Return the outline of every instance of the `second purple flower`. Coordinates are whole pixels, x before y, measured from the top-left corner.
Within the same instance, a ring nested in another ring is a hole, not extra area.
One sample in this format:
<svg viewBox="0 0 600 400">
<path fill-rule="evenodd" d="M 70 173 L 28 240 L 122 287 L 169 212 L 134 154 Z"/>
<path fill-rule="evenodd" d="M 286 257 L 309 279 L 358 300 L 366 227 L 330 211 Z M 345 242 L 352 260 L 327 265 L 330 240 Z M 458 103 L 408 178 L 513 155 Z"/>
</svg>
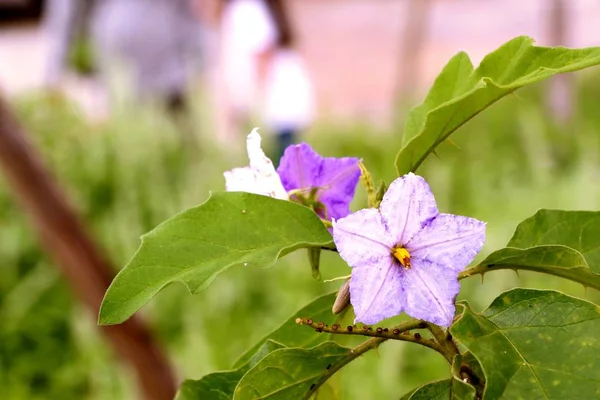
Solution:
<svg viewBox="0 0 600 400">
<path fill-rule="evenodd" d="M 350 212 L 349 206 L 354 196 L 356 187 L 360 177 L 359 159 L 350 157 L 339 158 L 327 157 L 322 157 L 307 144 L 304 143 L 290 146 L 286 149 L 282 157 L 277 171 L 284 187 L 291 199 L 314 209 L 317 214 L 325 220 L 338 219 L 347 216 Z"/>
</svg>

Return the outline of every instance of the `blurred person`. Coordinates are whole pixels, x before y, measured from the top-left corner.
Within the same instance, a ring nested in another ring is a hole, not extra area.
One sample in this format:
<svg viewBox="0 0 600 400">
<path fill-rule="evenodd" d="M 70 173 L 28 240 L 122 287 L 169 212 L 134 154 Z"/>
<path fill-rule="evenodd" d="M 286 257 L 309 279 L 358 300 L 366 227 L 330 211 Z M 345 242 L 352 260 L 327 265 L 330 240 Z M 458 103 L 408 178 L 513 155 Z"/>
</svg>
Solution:
<svg viewBox="0 0 600 400">
<path fill-rule="evenodd" d="M 298 134 L 309 125 L 314 116 L 314 98 L 312 85 L 302 59 L 298 52 L 294 49 L 295 39 L 284 4 L 282 0 L 221 0 L 222 70 L 226 96 L 225 125 L 221 133 L 222 139 L 229 140 L 247 129 L 241 125 L 247 122 L 257 107 L 262 106 L 261 114 L 269 130 L 276 135 L 277 142 L 274 160 L 278 160 L 287 146 L 297 141 Z"/>
<path fill-rule="evenodd" d="M 115 66 L 125 67 L 131 74 L 133 89 L 139 100 L 158 101 L 174 115 L 186 110 L 186 92 L 190 69 L 200 51 L 200 30 L 192 12 L 190 0 L 49 0 L 47 6 L 47 22 L 51 39 L 46 81 L 49 86 L 58 87 L 65 69 L 69 52 L 76 40 L 82 37 L 89 38 L 97 67 L 106 85 L 114 72 Z"/>
<path fill-rule="evenodd" d="M 45 22 L 49 38 L 49 51 L 47 57 L 46 68 L 44 77 L 46 86 L 51 89 L 58 89 L 62 82 L 64 77 L 64 71 L 69 61 L 71 52 L 76 43 L 86 37 L 87 33 L 86 26 L 90 16 L 91 11 L 97 0 L 82 1 L 72 0 L 48 0 L 46 4 L 45 16 Z"/>
</svg>

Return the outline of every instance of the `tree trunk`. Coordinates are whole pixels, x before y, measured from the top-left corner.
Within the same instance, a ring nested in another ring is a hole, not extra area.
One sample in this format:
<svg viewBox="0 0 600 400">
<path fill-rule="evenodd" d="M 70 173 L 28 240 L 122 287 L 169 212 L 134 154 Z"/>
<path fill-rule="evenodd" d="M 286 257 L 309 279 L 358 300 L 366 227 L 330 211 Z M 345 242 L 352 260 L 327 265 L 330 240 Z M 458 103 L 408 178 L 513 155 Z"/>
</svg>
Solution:
<svg viewBox="0 0 600 400">
<path fill-rule="evenodd" d="M 405 14 L 400 40 L 401 46 L 398 59 L 398 73 L 396 81 L 395 98 L 393 103 L 400 104 L 407 104 L 415 97 L 418 86 L 422 51 L 427 41 L 427 37 L 429 14 L 433 0 L 406 0 L 407 3 L 404 9 Z"/>
<path fill-rule="evenodd" d="M 556 123 L 563 124 L 570 120 L 573 114 L 575 98 L 575 82 L 572 74 L 561 74 L 552 78 L 548 83 L 546 100 L 549 114 L 554 118 Z M 552 46 L 568 46 L 568 17 L 567 2 L 564 0 L 550 0 L 549 3 L 548 24 L 547 24 L 549 43 Z"/>
<path fill-rule="evenodd" d="M 45 250 L 54 260 L 69 283 L 72 290 L 79 300 L 86 305 L 93 315 L 97 315 L 105 292 L 113 277 L 111 266 L 100 250 L 93 242 L 85 230 L 81 222 L 54 180 L 44 167 L 41 159 L 27 139 L 25 132 L 10 111 L 6 103 L 0 97 L 0 167 L 4 172 L 15 198 L 28 216 Z M 144 399 L 157 400 L 171 400 L 175 393 L 175 381 L 167 360 L 151 337 L 148 329 L 139 319 L 134 317 L 121 325 L 98 327 L 109 340 L 117 354 L 129 363 L 137 376 L 141 394 Z"/>
</svg>

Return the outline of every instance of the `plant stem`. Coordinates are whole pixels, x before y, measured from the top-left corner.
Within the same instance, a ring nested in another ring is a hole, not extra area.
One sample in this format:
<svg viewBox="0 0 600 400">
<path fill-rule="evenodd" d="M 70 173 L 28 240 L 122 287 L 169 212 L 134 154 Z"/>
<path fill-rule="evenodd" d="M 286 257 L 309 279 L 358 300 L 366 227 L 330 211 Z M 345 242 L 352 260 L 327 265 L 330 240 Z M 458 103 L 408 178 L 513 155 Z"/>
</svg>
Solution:
<svg viewBox="0 0 600 400">
<path fill-rule="evenodd" d="M 426 322 L 419 320 L 411 320 L 389 329 L 380 327 L 374 329 L 366 325 L 361 327 L 349 326 L 345 328 L 335 323 L 330 327 L 322 322 L 315 322 L 309 318 L 297 318 L 296 323 L 300 325 L 310 326 L 320 333 L 324 332 L 333 334 L 366 336 L 387 339 L 411 342 L 433 349 L 442 355 L 451 363 L 455 353 L 450 354 L 450 350 L 445 347 L 445 342 L 438 344 L 435 340 L 424 338 L 418 333 L 411 335 L 409 331 L 415 329 L 423 329 L 427 326 Z"/>
<path fill-rule="evenodd" d="M 487 266 L 479 265 L 465 270 L 459 273 L 458 277 L 458 281 L 478 274 L 482 274 L 482 275 L 490 270 Z"/>
<path fill-rule="evenodd" d="M 443 355 L 451 365 L 454 355 L 454 352 L 449 359 L 450 352 L 438 344 L 435 340 L 422 338 L 418 332 L 412 335 L 408 331 L 415 329 L 423 329 L 427 327 L 427 323 L 421 320 L 411 320 L 396 326 L 390 329 L 378 327 L 374 330 L 370 327 L 365 325 L 361 327 L 351 326 L 344 328 L 337 324 L 335 324 L 330 327 L 321 322 L 315 322 L 308 318 L 297 318 L 296 323 L 302 325 L 310 326 L 320 333 L 325 332 L 333 334 L 339 334 L 369 336 L 374 337 L 366 341 L 350 350 L 348 356 L 333 365 L 327 370 L 323 374 L 302 399 L 307 400 L 334 374 L 346 365 L 368 351 L 376 348 L 382 343 L 389 339 L 413 342 L 433 349 Z"/>
<path fill-rule="evenodd" d="M 426 322 L 426 327 L 432 334 L 440 344 L 444 343 L 446 340 L 446 336 L 444 331 L 438 326 L 434 324 Z"/>
<path fill-rule="evenodd" d="M 323 224 L 328 228 L 331 228 L 333 226 L 331 221 L 323 219 L 320 220 L 324 223 Z"/>
<path fill-rule="evenodd" d="M 517 265 L 496 264 L 492 265 L 480 265 L 473 267 L 461 272 L 458 277 L 459 280 L 467 278 L 478 274 L 483 276 L 486 273 L 490 271 L 503 270 L 512 270 L 516 272 L 521 270 L 547 274 L 567 279 L 581 284 L 585 287 L 590 287 L 600 291 L 600 278 L 595 274 L 590 271 L 588 267 L 582 268 L 572 268 L 550 267 L 530 265 Z"/>
<path fill-rule="evenodd" d="M 309 391 L 304 395 L 303 400 L 307 400 L 330 378 L 343 367 L 371 349 L 375 349 L 382 343 L 388 339 L 385 338 L 377 337 L 368 340 L 350 350 L 348 354 L 345 358 L 334 364 L 327 370 L 321 376 L 311 387 Z"/>
<path fill-rule="evenodd" d="M 449 332 L 444 331 L 440 326 L 430 323 L 426 323 L 426 327 L 432 334 L 435 337 L 443 352 L 444 357 L 452 364 L 452 361 L 457 354 L 459 354 L 459 351 L 451 336 Z"/>
<path fill-rule="evenodd" d="M 324 283 L 333 282 L 341 280 L 349 280 L 351 276 L 352 275 L 348 275 L 344 276 L 336 277 L 335 278 L 323 280 Z"/>
</svg>

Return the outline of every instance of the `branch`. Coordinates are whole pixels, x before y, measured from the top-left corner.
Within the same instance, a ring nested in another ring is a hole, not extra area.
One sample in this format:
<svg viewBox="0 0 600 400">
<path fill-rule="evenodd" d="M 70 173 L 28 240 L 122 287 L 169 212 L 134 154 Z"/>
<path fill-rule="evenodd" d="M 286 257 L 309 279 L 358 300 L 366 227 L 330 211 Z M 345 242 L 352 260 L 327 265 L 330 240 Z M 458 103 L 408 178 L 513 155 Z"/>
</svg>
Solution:
<svg viewBox="0 0 600 400">
<path fill-rule="evenodd" d="M 424 340 L 419 333 L 411 336 L 409 331 L 413 329 L 422 329 L 426 328 L 426 322 L 418 320 L 412 320 L 397 326 L 391 329 L 387 328 L 377 327 L 375 330 L 371 327 L 363 324 L 360 328 L 355 325 L 343 327 L 338 324 L 334 324 L 330 327 L 322 322 L 315 322 L 309 318 L 297 318 L 295 322 L 300 325 L 308 326 L 314 328 L 319 333 L 326 332 L 326 333 L 346 335 L 356 335 L 374 337 L 397 340 L 418 342 Z"/>
<path fill-rule="evenodd" d="M 40 157 L 26 138 L 26 133 L 13 116 L 5 102 L 0 97 L 0 168 L 5 173 L 8 183 L 12 188 L 12 193 L 28 217 L 46 251 L 54 260 L 69 283 L 73 292 L 87 307 L 95 317 L 98 313 L 103 296 L 113 277 L 113 268 L 86 232 L 82 223 L 52 177 L 45 168 Z M 152 339 L 148 328 L 136 317 L 121 325 L 110 326 L 99 328 L 107 337 L 113 346 L 116 354 L 124 358 L 136 373 L 144 399 L 159 400 L 173 399 L 175 391 L 175 381 L 167 359 Z"/>
<path fill-rule="evenodd" d="M 347 357 L 336 363 L 326 370 L 316 383 L 313 384 L 303 399 L 307 400 L 334 374 L 346 365 L 368 351 L 376 348 L 382 343 L 390 339 L 416 343 L 435 350 L 444 356 L 451 365 L 452 359 L 445 356 L 447 352 L 432 339 L 425 339 L 418 333 L 411 335 L 410 330 L 427 328 L 426 322 L 419 320 L 411 320 L 391 328 L 386 328 L 378 327 L 374 329 L 366 325 L 359 328 L 355 326 L 349 326 L 344 328 L 337 324 L 334 324 L 330 327 L 322 322 L 315 322 L 309 318 L 297 318 L 295 323 L 313 328 L 320 333 L 324 332 L 334 334 L 351 335 L 370 336 L 373 338 L 366 341 L 356 347 L 351 349 Z"/>
<path fill-rule="evenodd" d="M 467 269 L 459 273 L 458 277 L 458 281 L 475 275 L 481 274 L 482 275 L 489 270 L 488 269 L 487 267 L 481 265 L 477 265 L 477 266 L 470 268 Z"/>
<path fill-rule="evenodd" d="M 382 343 L 388 339 L 378 337 L 377 338 L 373 338 L 364 342 L 358 346 L 350 350 L 346 358 L 334 364 L 328 369 L 323 374 L 316 383 L 312 384 L 309 391 L 304 395 L 303 400 L 307 400 L 330 378 L 343 367 L 371 349 L 375 349 Z"/>
</svg>

